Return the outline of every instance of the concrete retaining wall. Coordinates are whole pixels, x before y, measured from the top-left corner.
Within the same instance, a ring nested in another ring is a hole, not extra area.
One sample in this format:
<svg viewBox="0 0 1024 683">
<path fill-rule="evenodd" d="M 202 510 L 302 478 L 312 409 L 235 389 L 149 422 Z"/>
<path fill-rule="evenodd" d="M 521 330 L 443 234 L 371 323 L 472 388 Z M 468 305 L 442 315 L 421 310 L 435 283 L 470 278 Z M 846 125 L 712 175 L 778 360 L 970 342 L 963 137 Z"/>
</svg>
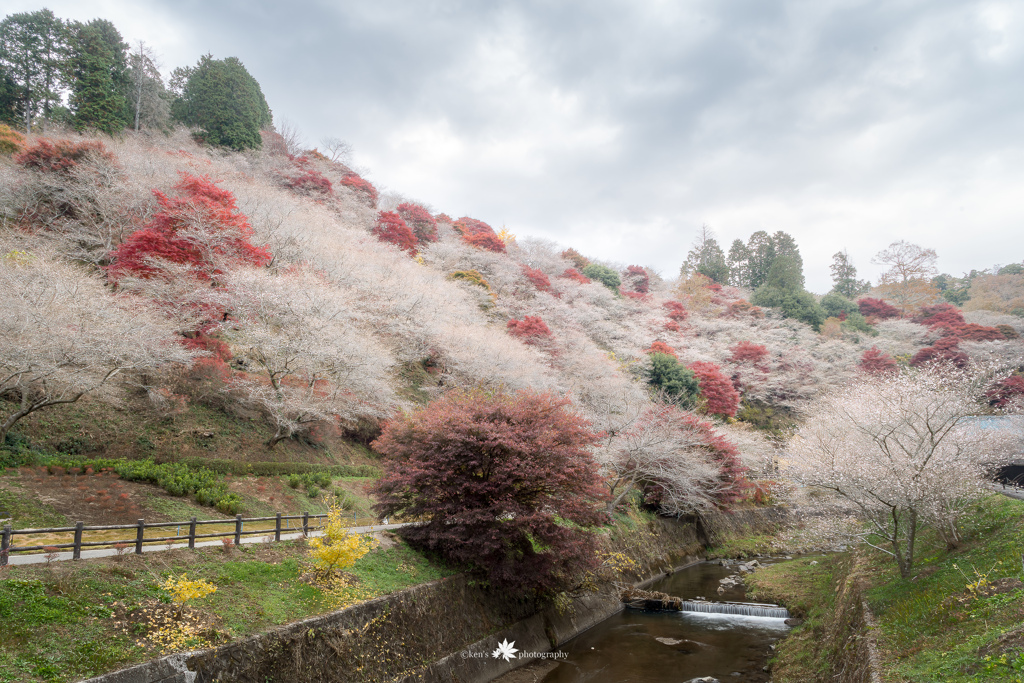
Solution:
<svg viewBox="0 0 1024 683">
<path fill-rule="evenodd" d="M 503 639 L 512 640 L 520 651 L 549 652 L 622 608 L 612 586 L 578 598 L 561 612 L 552 606 L 538 611 L 534 603 L 486 592 L 461 575 L 415 587 L 341 611 L 309 618 L 209 650 L 178 654 L 91 679 L 87 683 L 271 683 L 300 681 L 365 683 L 400 680 L 428 683 L 484 683 L 525 662 L 521 660 L 503 661 L 489 655 Z M 623 552 L 636 560 L 641 568 L 634 576 L 620 576 L 623 581 L 645 583 L 697 560 L 704 543 L 692 524 L 673 520 L 660 520 L 610 542 L 610 550 Z"/>
</svg>

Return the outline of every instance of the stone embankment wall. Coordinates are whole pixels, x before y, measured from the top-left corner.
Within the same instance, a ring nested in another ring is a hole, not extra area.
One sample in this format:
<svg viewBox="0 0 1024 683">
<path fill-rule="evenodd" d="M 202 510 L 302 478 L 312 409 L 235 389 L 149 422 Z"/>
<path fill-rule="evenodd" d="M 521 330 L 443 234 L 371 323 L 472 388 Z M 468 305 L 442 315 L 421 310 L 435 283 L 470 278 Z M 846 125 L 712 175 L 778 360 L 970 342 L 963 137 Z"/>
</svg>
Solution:
<svg viewBox="0 0 1024 683">
<path fill-rule="evenodd" d="M 331 682 L 415 681 L 423 683 L 485 683 L 525 661 L 494 659 L 490 654 L 504 638 L 514 642 L 519 651 L 548 652 L 621 609 L 614 582 L 608 581 L 596 592 L 584 594 L 560 610 L 552 606 L 538 610 L 533 603 L 485 591 L 462 574 L 415 587 L 343 610 L 289 624 L 248 638 L 207 650 L 170 656 L 92 679 L 89 683 L 257 683 L 304 681 Z M 605 552 L 629 556 L 638 567 L 615 578 L 624 583 L 645 583 L 677 568 L 700 560 L 707 533 L 691 522 L 682 520 L 656 520 L 611 534 L 605 541 Z M 734 515 L 718 515 L 709 522 L 723 534 L 732 525 L 757 531 L 778 525 L 776 515 L 753 511 Z"/>
</svg>

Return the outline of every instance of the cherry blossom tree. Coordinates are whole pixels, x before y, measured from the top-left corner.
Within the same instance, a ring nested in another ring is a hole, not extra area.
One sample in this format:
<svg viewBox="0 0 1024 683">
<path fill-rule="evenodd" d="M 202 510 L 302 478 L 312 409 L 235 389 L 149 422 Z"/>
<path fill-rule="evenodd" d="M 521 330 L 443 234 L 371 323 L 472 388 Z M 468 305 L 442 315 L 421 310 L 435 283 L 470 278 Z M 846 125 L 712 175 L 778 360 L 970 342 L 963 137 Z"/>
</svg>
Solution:
<svg viewBox="0 0 1024 683">
<path fill-rule="evenodd" d="M 0 257 L 0 298 L 4 303 L 0 311 L 0 395 L 13 399 L 13 407 L 0 417 L 0 443 L 19 420 L 41 409 L 75 402 L 119 380 L 158 370 L 166 365 L 188 363 L 196 354 L 178 343 L 173 324 L 137 297 L 125 294 L 112 295 L 105 291 L 99 279 L 46 255 L 3 249 L 6 253 Z"/>
<path fill-rule="evenodd" d="M 831 491 L 856 505 L 869 525 L 864 541 L 894 558 L 903 577 L 909 576 L 914 564 L 916 539 L 923 523 L 933 526 L 951 546 L 959 542 L 958 523 L 970 503 L 985 492 L 985 470 L 1005 458 L 1009 447 L 1008 435 L 981 432 L 968 419 L 979 411 L 979 398 L 985 385 L 977 372 L 945 369 L 941 372 L 912 370 L 857 381 L 821 396 L 808 411 L 807 418 L 788 448 L 790 474 L 804 484 Z"/>
<path fill-rule="evenodd" d="M 230 390 L 246 402 L 264 411 L 276 428 L 268 447 L 308 430 L 314 423 L 339 421 L 343 427 L 352 427 L 361 420 L 385 417 L 396 401 L 387 379 L 392 359 L 359 325 L 345 296 L 317 273 L 296 269 L 274 276 L 251 268 L 226 275 L 227 284 L 234 297 L 232 315 L 238 321 L 223 326 L 223 335 L 231 346 L 237 365 L 244 371 L 229 382 Z"/>
</svg>

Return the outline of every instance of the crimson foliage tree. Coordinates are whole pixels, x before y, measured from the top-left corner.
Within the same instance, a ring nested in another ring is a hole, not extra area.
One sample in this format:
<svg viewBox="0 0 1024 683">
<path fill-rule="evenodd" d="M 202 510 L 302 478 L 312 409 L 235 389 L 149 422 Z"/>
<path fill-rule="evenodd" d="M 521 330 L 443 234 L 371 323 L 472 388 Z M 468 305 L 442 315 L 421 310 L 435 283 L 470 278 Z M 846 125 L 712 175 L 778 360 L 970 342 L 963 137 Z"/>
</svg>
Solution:
<svg viewBox="0 0 1024 683">
<path fill-rule="evenodd" d="M 417 251 L 418 238 L 397 212 L 383 211 L 378 215 L 378 219 L 372 232 L 380 241 L 390 243 L 415 256 Z"/>
<path fill-rule="evenodd" d="M 572 280 L 582 284 L 587 284 L 592 281 L 574 268 L 568 268 L 558 277 Z"/>
<path fill-rule="evenodd" d="M 349 188 L 360 198 L 373 208 L 377 207 L 378 196 L 378 192 L 372 184 L 355 173 L 349 173 L 342 178 L 341 185 Z"/>
<path fill-rule="evenodd" d="M 107 272 L 114 281 L 126 276 L 149 278 L 160 272 L 160 261 L 189 266 L 193 276 L 201 280 L 209 280 L 221 274 L 223 266 L 244 264 L 258 266 L 267 265 L 273 258 L 268 250 L 251 244 L 253 230 L 246 217 L 237 210 L 234 196 L 229 191 L 219 187 L 209 177 L 182 174 L 173 197 L 154 190 L 160 209 L 145 227 L 129 236 L 112 254 L 112 264 Z"/>
<path fill-rule="evenodd" d="M 452 225 L 460 233 L 464 242 L 478 248 L 498 253 L 506 253 L 506 246 L 489 225 L 482 221 L 468 217 L 462 217 Z"/>
<path fill-rule="evenodd" d="M 1016 374 L 998 381 L 986 392 L 986 396 L 989 400 L 990 404 L 997 407 L 1002 408 L 1006 407 L 1015 402 L 1024 401 L 1024 376 Z"/>
<path fill-rule="evenodd" d="M 939 339 L 930 347 L 926 347 L 918 351 L 911 359 L 909 363 L 912 367 L 947 364 L 961 368 L 966 367 L 969 362 L 969 357 L 958 348 L 960 339 L 954 336 L 947 336 Z"/>
<path fill-rule="evenodd" d="M 27 168 L 45 171 L 65 173 L 70 173 L 74 167 L 91 158 L 101 159 L 111 163 L 115 163 L 115 157 L 98 141 L 89 141 L 75 142 L 68 140 L 52 140 L 45 138 L 40 138 L 36 143 L 14 157 L 15 162 Z"/>
<path fill-rule="evenodd" d="M 858 300 L 857 303 L 860 313 L 866 317 L 870 316 L 879 319 L 900 318 L 901 314 L 899 309 L 881 299 L 865 297 Z"/>
<path fill-rule="evenodd" d="M 730 361 L 737 363 L 749 362 L 755 364 L 763 362 L 767 357 L 769 353 L 767 347 L 750 341 L 740 341 L 730 349 L 731 352 Z"/>
<path fill-rule="evenodd" d="M 684 305 L 680 302 L 671 300 L 665 302 L 663 305 L 667 312 L 667 317 L 676 322 L 682 322 L 686 320 L 689 314 Z"/>
<path fill-rule="evenodd" d="M 636 265 L 629 265 L 623 278 L 625 288 L 629 287 L 629 290 L 640 294 L 647 294 L 649 291 L 649 275 L 645 269 Z"/>
<path fill-rule="evenodd" d="M 678 359 L 678 355 L 674 348 L 662 341 L 656 339 L 649 348 L 645 350 L 645 353 L 650 354 L 659 353 L 668 355 Z"/>
<path fill-rule="evenodd" d="M 437 222 L 425 208 L 417 204 L 405 202 L 398 205 L 396 211 L 406 223 L 416 236 L 419 241 L 425 243 L 438 241 Z"/>
<path fill-rule="evenodd" d="M 864 372 L 871 375 L 885 375 L 897 372 L 897 364 L 894 358 L 888 354 L 873 346 L 862 354 L 859 369 Z"/>
<path fill-rule="evenodd" d="M 688 368 L 693 371 L 698 380 L 701 396 L 705 399 L 704 410 L 707 414 L 718 415 L 725 417 L 734 417 L 739 407 L 740 397 L 731 380 L 721 372 L 719 366 L 712 362 L 698 361 L 690 364 Z"/>
<path fill-rule="evenodd" d="M 526 390 L 514 393 L 475 391 L 455 391 L 412 413 L 392 418 L 372 447 L 384 456 L 384 474 L 374 487 L 377 513 L 386 516 L 403 516 L 423 521 L 419 525 L 403 528 L 402 535 L 413 544 L 438 553 L 489 581 L 493 587 L 534 595 L 547 595 L 577 584 L 582 573 L 596 565 L 595 538 L 588 528 L 606 521 L 597 507 L 603 497 L 598 469 L 589 451 L 599 438 L 585 419 L 570 410 L 568 399 Z"/>
<path fill-rule="evenodd" d="M 520 264 L 524 276 L 540 291 L 549 291 L 551 287 L 550 278 L 542 271 L 524 264 Z"/>
<path fill-rule="evenodd" d="M 520 339 L 525 343 L 529 344 L 548 339 L 552 336 L 551 330 L 541 318 L 536 316 L 524 316 L 524 319 L 520 321 L 515 319 L 509 320 L 507 324 L 507 329 L 510 334 Z"/>
</svg>

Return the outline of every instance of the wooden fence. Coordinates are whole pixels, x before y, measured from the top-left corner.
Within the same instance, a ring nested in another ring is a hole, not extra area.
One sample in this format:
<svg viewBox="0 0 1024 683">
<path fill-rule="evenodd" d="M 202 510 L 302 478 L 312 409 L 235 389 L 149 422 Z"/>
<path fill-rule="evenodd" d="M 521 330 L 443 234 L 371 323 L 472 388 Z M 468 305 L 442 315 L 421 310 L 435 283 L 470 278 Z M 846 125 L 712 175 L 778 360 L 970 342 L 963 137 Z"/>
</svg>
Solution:
<svg viewBox="0 0 1024 683">
<path fill-rule="evenodd" d="M 274 536 L 274 541 L 280 541 L 282 533 L 300 532 L 307 536 L 311 532 L 322 528 L 321 520 L 327 518 L 326 514 L 283 515 L 279 513 L 272 517 L 259 517 L 245 518 L 236 514 L 233 530 L 209 533 L 197 533 L 198 526 L 215 524 L 223 525 L 232 523 L 231 519 L 207 520 L 198 520 L 194 517 L 187 522 L 166 522 L 146 523 L 144 519 L 139 519 L 136 524 L 120 525 L 85 525 L 82 521 L 71 527 L 36 529 L 12 529 L 9 525 L 4 527 L 0 533 L 0 566 L 8 565 L 8 554 L 71 548 L 75 560 L 80 560 L 82 547 L 107 546 L 134 547 L 134 554 L 142 554 L 144 544 L 162 543 L 169 544 L 187 539 L 189 549 L 195 548 L 196 539 L 232 537 L 235 545 L 240 545 L 243 536 L 254 535 Z M 18 535 L 63 534 L 74 532 L 72 543 L 58 543 L 28 546 L 15 546 L 14 541 Z M 83 540 L 83 532 L 122 530 L 135 529 L 134 538 L 91 541 Z M 146 529 L 164 529 L 172 527 L 182 527 L 188 525 L 188 536 L 182 534 L 145 537 Z M 246 523 L 259 523 L 275 521 L 273 528 L 244 529 Z M 291 520 L 301 520 L 301 525 L 290 526 Z M 380 524 L 375 519 L 370 524 Z"/>
</svg>

